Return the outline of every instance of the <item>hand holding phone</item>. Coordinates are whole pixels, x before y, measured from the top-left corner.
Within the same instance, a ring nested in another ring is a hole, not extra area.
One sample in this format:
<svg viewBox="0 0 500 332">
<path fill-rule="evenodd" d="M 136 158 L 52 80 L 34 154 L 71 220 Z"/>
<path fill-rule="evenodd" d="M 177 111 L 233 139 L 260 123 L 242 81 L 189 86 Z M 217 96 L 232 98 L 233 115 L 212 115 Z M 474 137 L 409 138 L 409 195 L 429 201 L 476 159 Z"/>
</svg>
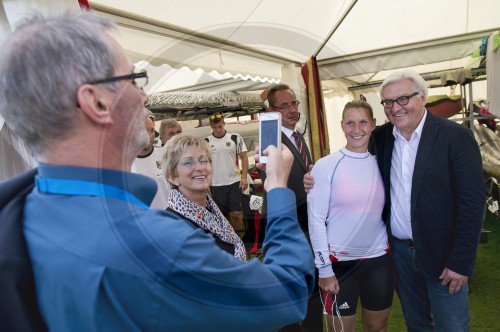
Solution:
<svg viewBox="0 0 500 332">
<path fill-rule="evenodd" d="M 269 112 L 260 114 L 259 127 L 259 163 L 267 163 L 267 156 L 263 156 L 263 152 L 269 145 L 273 145 L 279 149 L 281 145 L 281 114 L 278 112 Z"/>
</svg>

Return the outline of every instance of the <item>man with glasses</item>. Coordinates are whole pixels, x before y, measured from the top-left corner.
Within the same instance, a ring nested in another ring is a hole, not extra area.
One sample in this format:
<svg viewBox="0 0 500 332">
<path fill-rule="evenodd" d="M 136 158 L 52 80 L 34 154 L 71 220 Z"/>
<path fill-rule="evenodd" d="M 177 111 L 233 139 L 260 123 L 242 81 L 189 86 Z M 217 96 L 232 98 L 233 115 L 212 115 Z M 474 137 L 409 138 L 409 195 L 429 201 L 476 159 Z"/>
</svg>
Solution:
<svg viewBox="0 0 500 332">
<path fill-rule="evenodd" d="M 425 80 L 411 69 L 390 74 L 381 85 L 380 92 L 386 116 L 391 121 L 373 130 L 371 151 L 376 154 L 380 172 L 384 181 L 386 203 L 383 218 L 389 227 L 390 241 L 396 267 L 396 290 L 400 299 L 408 331 L 469 331 L 468 279 L 472 274 L 484 217 L 486 195 L 481 157 L 477 142 L 469 129 L 452 121 L 434 116 L 425 107 L 428 90 Z M 307 175 L 303 180 L 307 190 L 313 183 Z"/>
<path fill-rule="evenodd" d="M 279 84 L 270 88 L 267 97 L 269 105 L 268 110 L 281 113 L 282 143 L 290 149 L 294 156 L 294 161 L 288 183 L 288 187 L 295 192 L 296 197 L 298 220 L 300 225 L 304 232 L 308 231 L 307 212 L 307 197 L 303 187 L 302 180 L 303 176 L 309 171 L 309 165 L 312 164 L 312 159 L 307 145 L 303 137 L 299 132 L 295 131 L 295 127 L 301 117 L 298 108 L 300 103 L 296 98 L 295 94 L 287 84 Z"/>
<path fill-rule="evenodd" d="M 268 111 L 272 111 L 281 113 L 281 128 L 282 132 L 281 137 L 282 144 L 288 147 L 293 154 L 294 158 L 288 181 L 288 187 L 294 191 L 299 225 L 308 238 L 307 195 L 303 187 L 302 179 L 309 170 L 312 160 L 308 147 L 303 137 L 299 132 L 295 131 L 295 127 L 300 118 L 299 107 L 300 102 L 298 101 L 294 92 L 287 84 L 280 84 L 272 87 L 268 91 L 267 96 L 261 94 L 261 98 L 266 97 L 269 104 Z M 305 320 L 299 323 L 288 326 L 280 331 L 293 331 L 297 330 L 306 331 L 321 331 L 323 321 L 321 303 L 318 290 L 316 285 L 316 290 L 308 305 L 308 311 Z M 266 220 L 266 209 L 270 206 L 266 196 L 263 208 L 263 220 Z M 265 174 L 262 179 L 265 182 Z M 260 228 L 264 231 L 264 226 Z"/>
<path fill-rule="evenodd" d="M 271 331 L 302 318 L 305 313 L 307 299 L 314 285 L 312 257 L 307 241 L 296 223 L 295 209 L 287 204 L 294 194 L 285 187 L 292 159 L 288 149 L 267 149 L 269 163 L 265 166 L 269 180 L 265 187 L 272 202 L 263 262 L 255 259 L 245 263 L 219 248 L 213 238 L 176 214 L 148 208 L 156 192 L 156 183 L 149 178 L 129 172 L 133 161 L 150 140 L 145 127 L 147 96 L 142 89 L 141 79 L 148 77 L 145 72 L 136 73 L 124 50 L 107 31 L 114 26 L 109 20 L 89 13 L 66 13 L 56 17 L 34 16 L 18 27 L 0 48 L 0 113 L 10 128 L 31 147 L 39 164 L 33 190 L 24 198 L 21 215 L 17 215 L 19 245 L 26 247 L 23 258 L 28 269 L 21 272 L 19 283 L 29 281 L 32 267 L 36 294 L 24 295 L 25 288 L 14 282 L 8 289 L 21 292 L 18 297 L 38 308 L 48 331 Z M 14 331 L 22 321 L 13 321 L 6 311 L 17 313 L 23 306 L 10 306 L 12 297 L 1 298 L 0 327 Z M 12 199 L 5 189 L 18 184 L 20 177 L 0 184 L 0 213 L 6 199 Z M 16 256 L 16 264 L 0 265 L 0 276 L 13 275 L 20 259 Z M 191 179 L 193 186 L 203 175 L 198 174 Z M 1 293 L 8 286 L 2 277 Z M 9 253 L 2 251 L 2 259 Z"/>
<path fill-rule="evenodd" d="M 449 120 L 437 117 L 426 110 L 427 86 L 425 80 L 411 69 L 391 74 L 381 85 L 380 92 L 385 113 L 390 122 L 374 131 L 375 149 L 380 170 L 385 183 L 386 205 L 384 218 L 390 227 L 391 241 L 397 272 L 396 290 L 401 301 L 404 316 L 409 331 L 469 331 L 468 278 L 472 273 L 485 211 L 485 190 L 482 163 L 478 145 L 471 131 L 465 127 Z"/>
<path fill-rule="evenodd" d="M 242 204 L 242 193 L 248 186 L 247 171 L 248 173 L 248 160 L 247 149 L 243 139 L 238 133 L 226 131 L 224 118 L 222 112 L 216 112 L 209 116 L 209 122 L 212 129 L 212 134 L 203 139 L 208 143 L 212 158 L 213 174 L 211 189 L 214 200 L 242 240 L 246 231 L 243 219 Z M 240 170 L 240 159 L 241 161 L 241 173 Z"/>
</svg>

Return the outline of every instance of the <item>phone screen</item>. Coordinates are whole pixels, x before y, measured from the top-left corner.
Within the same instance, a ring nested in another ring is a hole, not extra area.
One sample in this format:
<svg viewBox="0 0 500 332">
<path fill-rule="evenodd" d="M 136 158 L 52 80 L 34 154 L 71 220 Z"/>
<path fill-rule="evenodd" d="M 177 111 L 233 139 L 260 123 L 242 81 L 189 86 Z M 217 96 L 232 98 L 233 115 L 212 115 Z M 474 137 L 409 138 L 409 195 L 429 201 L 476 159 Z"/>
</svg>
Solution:
<svg viewBox="0 0 500 332">
<path fill-rule="evenodd" d="M 278 146 L 278 135 L 279 119 L 275 119 L 271 120 L 261 121 L 261 139 L 260 146 L 262 152 L 270 145 Z"/>
</svg>

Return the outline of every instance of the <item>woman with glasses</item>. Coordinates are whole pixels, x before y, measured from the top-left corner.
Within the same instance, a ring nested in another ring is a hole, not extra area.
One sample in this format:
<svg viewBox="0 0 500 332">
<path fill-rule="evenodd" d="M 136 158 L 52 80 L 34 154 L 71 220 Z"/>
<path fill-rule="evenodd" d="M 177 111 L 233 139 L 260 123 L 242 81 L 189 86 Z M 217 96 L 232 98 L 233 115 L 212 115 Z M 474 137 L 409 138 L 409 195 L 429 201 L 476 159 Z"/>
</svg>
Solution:
<svg viewBox="0 0 500 332">
<path fill-rule="evenodd" d="M 212 164 L 211 155 L 207 143 L 202 139 L 188 135 L 177 135 L 168 141 L 164 161 L 165 176 L 171 188 L 168 200 L 168 210 L 177 213 L 197 226 L 204 229 L 206 233 L 214 237 L 217 245 L 222 249 L 232 254 L 243 261 L 246 261 L 246 250 L 242 241 L 209 194 L 209 190 L 212 180 Z"/>
<path fill-rule="evenodd" d="M 371 106 L 364 101 L 354 101 L 346 104 L 342 116 L 341 126 L 347 140 L 346 147 L 317 161 L 311 173 L 315 183 L 307 196 L 309 233 L 315 257 L 315 264 L 319 271 L 319 279 L 318 284 L 321 289 L 324 308 L 328 315 L 327 321 L 331 330 L 355 331 L 355 319 L 358 297 L 361 301 L 363 326 L 365 331 L 385 331 L 394 293 L 394 269 L 388 241 L 386 227 L 382 219 L 382 212 L 385 202 L 383 182 L 374 156 L 368 152 L 368 145 L 375 123 Z"/>
</svg>

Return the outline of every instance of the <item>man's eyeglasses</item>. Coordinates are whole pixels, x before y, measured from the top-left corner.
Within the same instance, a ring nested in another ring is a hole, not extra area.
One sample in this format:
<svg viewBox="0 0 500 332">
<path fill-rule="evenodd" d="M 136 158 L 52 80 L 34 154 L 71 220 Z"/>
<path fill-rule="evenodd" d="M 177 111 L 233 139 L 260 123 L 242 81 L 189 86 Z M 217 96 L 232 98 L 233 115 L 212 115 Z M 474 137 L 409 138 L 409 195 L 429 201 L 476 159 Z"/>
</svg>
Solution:
<svg viewBox="0 0 500 332">
<path fill-rule="evenodd" d="M 294 107 L 296 110 L 300 104 L 300 101 L 296 100 L 294 101 L 293 101 L 289 104 L 283 104 L 279 106 L 272 105 L 272 107 L 276 109 L 283 110 L 287 109 L 291 107 Z"/>
<path fill-rule="evenodd" d="M 222 119 L 222 115 L 220 114 L 214 114 L 210 115 L 209 119 L 212 120 L 217 120 L 215 119 L 219 120 Z"/>
<path fill-rule="evenodd" d="M 133 84 L 138 88 L 140 89 L 144 88 L 147 84 L 148 82 L 148 78 L 147 71 L 143 69 L 137 72 L 131 74 L 118 76 L 115 76 L 102 79 L 89 82 L 87 83 L 90 84 L 98 84 L 114 82 L 122 80 L 133 80 Z"/>
<path fill-rule="evenodd" d="M 385 99 L 381 101 L 381 103 L 384 107 L 385 108 L 389 109 L 393 107 L 395 102 L 399 104 L 400 106 L 404 106 L 408 104 L 411 97 L 415 96 L 419 94 L 419 92 L 415 92 L 410 95 L 406 96 L 401 96 L 398 98 L 394 100 L 390 99 Z"/>
</svg>

